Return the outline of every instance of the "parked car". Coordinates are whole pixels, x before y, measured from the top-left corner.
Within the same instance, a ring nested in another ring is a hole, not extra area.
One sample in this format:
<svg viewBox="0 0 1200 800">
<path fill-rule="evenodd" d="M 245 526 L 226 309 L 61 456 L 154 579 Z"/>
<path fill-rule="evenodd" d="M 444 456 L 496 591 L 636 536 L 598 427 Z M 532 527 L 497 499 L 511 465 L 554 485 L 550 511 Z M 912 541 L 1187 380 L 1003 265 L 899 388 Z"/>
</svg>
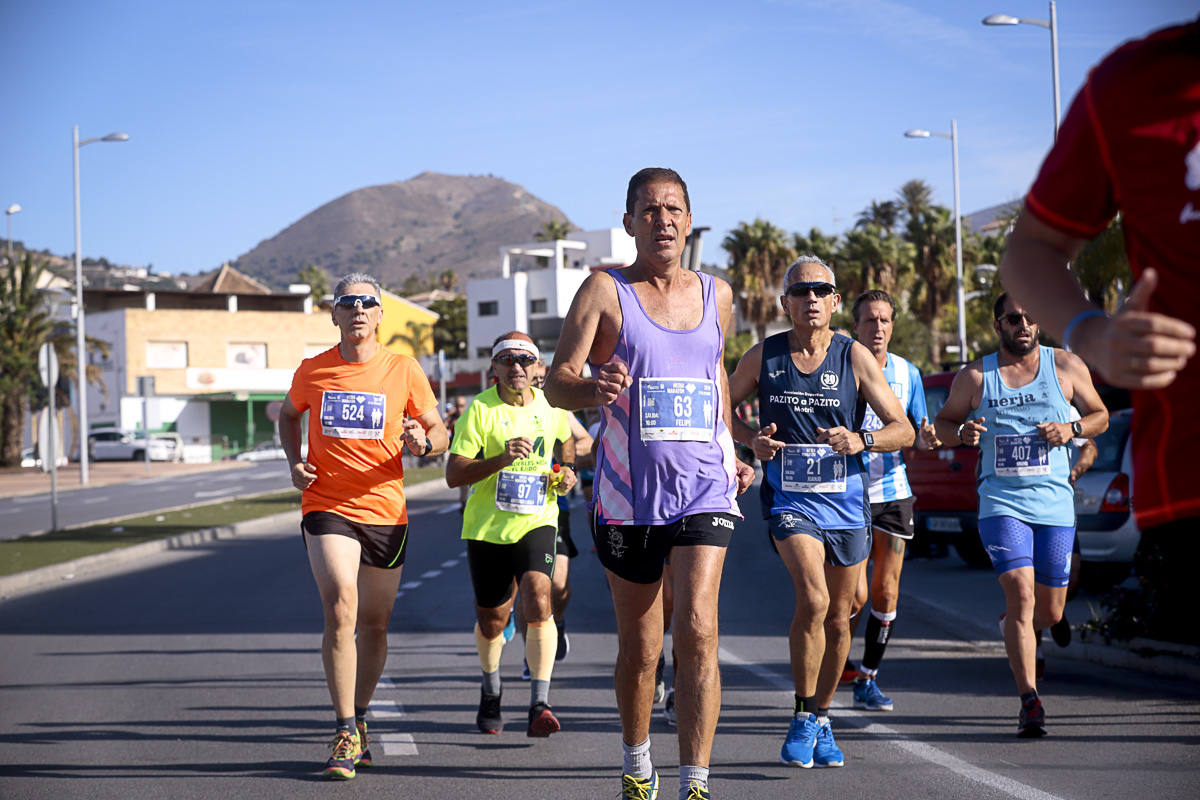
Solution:
<svg viewBox="0 0 1200 800">
<path fill-rule="evenodd" d="M 1098 451 L 1096 459 L 1090 470 L 1079 478 L 1075 486 L 1075 504 L 1083 580 L 1095 586 L 1113 585 L 1128 576 L 1141 536 L 1132 513 L 1132 448 L 1128 446 L 1133 412 L 1126 409 L 1110 414 L 1108 429 L 1094 440 Z"/>
<path fill-rule="evenodd" d="M 146 456 L 147 442 L 144 436 L 131 431 L 115 428 L 93 430 L 88 437 L 89 458 L 94 461 L 113 460 L 143 460 Z M 149 442 L 149 456 L 152 461 L 183 461 L 183 442 L 178 434 L 168 432 L 151 434 Z"/>
</svg>

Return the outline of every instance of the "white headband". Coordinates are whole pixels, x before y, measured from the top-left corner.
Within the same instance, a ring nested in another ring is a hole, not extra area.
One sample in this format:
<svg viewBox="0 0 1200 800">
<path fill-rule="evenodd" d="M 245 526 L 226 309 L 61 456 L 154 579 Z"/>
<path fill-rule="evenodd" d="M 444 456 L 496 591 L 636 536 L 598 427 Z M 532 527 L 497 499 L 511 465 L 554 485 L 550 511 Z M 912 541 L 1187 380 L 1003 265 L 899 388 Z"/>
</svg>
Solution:
<svg viewBox="0 0 1200 800">
<path fill-rule="evenodd" d="M 505 350 L 523 350 L 530 353 L 536 358 L 540 358 L 540 352 L 536 345 L 529 341 L 516 339 L 505 339 L 495 344 L 492 351 L 493 358 L 501 352 Z"/>
</svg>

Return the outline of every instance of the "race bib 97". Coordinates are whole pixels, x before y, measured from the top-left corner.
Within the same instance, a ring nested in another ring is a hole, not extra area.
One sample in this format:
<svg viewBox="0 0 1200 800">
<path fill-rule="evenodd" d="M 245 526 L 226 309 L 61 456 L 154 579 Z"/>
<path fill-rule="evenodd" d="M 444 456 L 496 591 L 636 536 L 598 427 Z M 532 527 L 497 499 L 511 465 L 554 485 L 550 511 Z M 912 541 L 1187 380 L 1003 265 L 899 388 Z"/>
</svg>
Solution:
<svg viewBox="0 0 1200 800">
<path fill-rule="evenodd" d="M 1043 476 L 1051 474 L 1051 467 L 1049 461 L 1049 443 L 1037 433 L 1030 434 L 1000 435 L 995 436 L 995 450 L 994 471 L 997 476 L 1008 477 Z"/>
<path fill-rule="evenodd" d="M 495 504 L 497 509 L 519 514 L 533 514 L 542 511 L 546 504 L 546 496 L 550 477 L 544 473 L 531 473 L 506 470 L 500 470 L 496 485 Z"/>
<path fill-rule="evenodd" d="M 715 383 L 705 379 L 683 378 L 639 378 L 640 436 L 642 441 L 712 441 L 715 425 L 716 399 Z"/>
<path fill-rule="evenodd" d="M 788 444 L 782 449 L 781 482 L 783 490 L 787 492 L 822 493 L 844 493 L 846 489 L 846 456 L 835 454 L 828 444 Z"/>
<path fill-rule="evenodd" d="M 386 420 L 386 395 L 377 393 L 338 391 L 323 391 L 320 416 L 323 434 L 330 437 L 346 439 L 382 439 Z"/>
</svg>

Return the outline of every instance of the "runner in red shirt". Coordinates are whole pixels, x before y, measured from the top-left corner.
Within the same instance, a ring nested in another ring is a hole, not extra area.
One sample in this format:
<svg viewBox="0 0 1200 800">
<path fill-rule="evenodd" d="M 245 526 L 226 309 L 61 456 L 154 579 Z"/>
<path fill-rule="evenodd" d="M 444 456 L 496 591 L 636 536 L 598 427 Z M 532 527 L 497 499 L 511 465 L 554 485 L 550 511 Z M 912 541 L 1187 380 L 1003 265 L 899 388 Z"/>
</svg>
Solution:
<svg viewBox="0 0 1200 800">
<path fill-rule="evenodd" d="M 1112 384 L 1138 390 L 1134 394 L 1134 509 L 1143 536 L 1138 558 L 1138 573 L 1159 596 L 1160 610 L 1182 622 L 1190 600 L 1189 574 L 1200 555 L 1200 488 L 1195 479 L 1195 454 L 1200 446 L 1200 416 L 1195 413 L 1200 392 L 1200 359 L 1194 358 L 1196 330 L 1200 320 L 1200 74 L 1200 19 L 1124 44 L 1095 67 L 1074 102 L 1030 192 L 1000 268 L 1005 287 L 1068 349 L 1080 355 Z M 1088 301 L 1067 266 L 1087 240 L 1102 232 L 1119 211 L 1128 255 L 1136 282 L 1121 312 L 1111 318 Z M 1160 618 L 1157 626 L 1177 624 Z"/>
</svg>

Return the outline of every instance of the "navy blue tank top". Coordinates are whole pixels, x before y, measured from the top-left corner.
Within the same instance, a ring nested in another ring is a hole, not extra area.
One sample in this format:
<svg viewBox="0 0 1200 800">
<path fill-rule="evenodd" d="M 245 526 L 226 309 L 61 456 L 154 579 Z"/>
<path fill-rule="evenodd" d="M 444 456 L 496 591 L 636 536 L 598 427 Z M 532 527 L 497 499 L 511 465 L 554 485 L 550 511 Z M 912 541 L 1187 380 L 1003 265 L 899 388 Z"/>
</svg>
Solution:
<svg viewBox="0 0 1200 800">
<path fill-rule="evenodd" d="M 861 429 L 867 403 L 860 398 L 851 360 L 854 339 L 834 333 L 824 360 L 812 374 L 801 373 L 792 359 L 787 331 L 764 339 L 758 390 L 761 426 L 773 423 L 778 427 L 773 437 L 789 445 L 765 465 L 765 478 L 760 486 L 764 519 L 782 513 L 800 514 L 824 530 L 859 529 L 870 525 L 870 511 L 864 463 L 860 455 L 844 456 L 834 454 L 828 444 L 818 444 L 818 428 L 844 427 L 853 431 Z"/>
</svg>

